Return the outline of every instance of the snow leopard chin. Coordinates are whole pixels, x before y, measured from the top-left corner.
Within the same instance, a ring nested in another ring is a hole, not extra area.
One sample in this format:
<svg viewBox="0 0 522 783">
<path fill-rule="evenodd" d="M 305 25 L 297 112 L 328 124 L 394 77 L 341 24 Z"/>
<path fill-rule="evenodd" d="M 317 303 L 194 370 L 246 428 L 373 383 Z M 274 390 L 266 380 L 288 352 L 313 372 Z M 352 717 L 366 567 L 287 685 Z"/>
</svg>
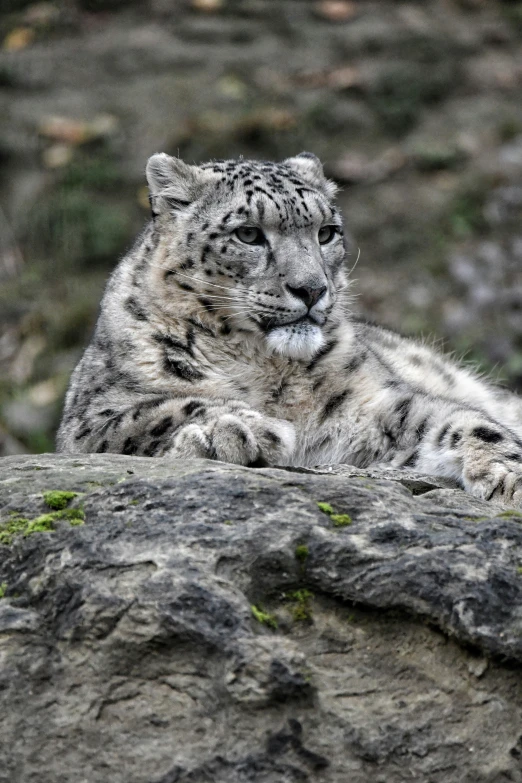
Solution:
<svg viewBox="0 0 522 783">
<path fill-rule="evenodd" d="M 320 327 L 314 324 L 308 323 L 298 323 L 274 328 L 266 335 L 266 342 L 269 352 L 293 359 L 300 359 L 309 360 L 313 358 L 324 345 L 325 341 Z"/>
</svg>

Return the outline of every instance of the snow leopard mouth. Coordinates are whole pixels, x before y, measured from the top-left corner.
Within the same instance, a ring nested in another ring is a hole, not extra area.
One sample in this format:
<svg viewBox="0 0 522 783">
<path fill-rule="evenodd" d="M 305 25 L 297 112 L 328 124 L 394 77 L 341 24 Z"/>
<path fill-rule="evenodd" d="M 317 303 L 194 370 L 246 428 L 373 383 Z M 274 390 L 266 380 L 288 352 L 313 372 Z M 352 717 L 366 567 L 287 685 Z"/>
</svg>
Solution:
<svg viewBox="0 0 522 783">
<path fill-rule="evenodd" d="M 309 312 L 309 313 L 292 320 L 284 321 L 276 321 L 273 317 L 267 319 L 262 322 L 263 329 L 267 332 L 284 327 L 315 326 L 322 327 L 326 321 L 326 317 L 323 315 L 316 315 Z"/>
</svg>

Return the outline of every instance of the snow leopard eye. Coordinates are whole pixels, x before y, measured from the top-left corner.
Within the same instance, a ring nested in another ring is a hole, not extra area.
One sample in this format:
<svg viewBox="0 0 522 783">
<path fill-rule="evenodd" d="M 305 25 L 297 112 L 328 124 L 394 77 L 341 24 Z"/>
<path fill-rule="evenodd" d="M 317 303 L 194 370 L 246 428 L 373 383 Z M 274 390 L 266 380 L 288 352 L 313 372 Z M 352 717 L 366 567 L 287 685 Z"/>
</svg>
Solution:
<svg viewBox="0 0 522 783">
<path fill-rule="evenodd" d="M 323 245 L 329 243 L 333 239 L 337 232 L 337 227 L 330 225 L 320 228 L 318 234 L 318 238 L 319 244 Z"/>
<path fill-rule="evenodd" d="M 262 231 L 255 227 L 242 227 L 237 229 L 236 229 L 235 233 L 237 237 L 241 242 L 252 245 L 262 245 L 265 241 L 265 237 Z"/>
</svg>

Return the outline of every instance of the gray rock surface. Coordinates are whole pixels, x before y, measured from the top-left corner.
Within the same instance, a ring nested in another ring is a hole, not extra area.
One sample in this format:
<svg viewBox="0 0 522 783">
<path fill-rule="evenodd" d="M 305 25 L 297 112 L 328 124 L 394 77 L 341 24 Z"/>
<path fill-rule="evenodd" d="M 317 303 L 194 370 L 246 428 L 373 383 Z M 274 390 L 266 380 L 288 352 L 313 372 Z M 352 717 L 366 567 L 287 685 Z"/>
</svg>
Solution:
<svg viewBox="0 0 522 783">
<path fill-rule="evenodd" d="M 205 461 L 168 461 L 110 455 L 73 456 L 13 456 L 0 461 L 0 537 L 19 516 L 32 520 L 50 512 L 42 493 L 53 489 L 78 492 L 68 508 L 82 508 L 86 519 L 80 527 L 56 520 L 53 531 L 16 535 L 0 549 L 0 702 L 1 706 L 0 779 L 1 783 L 172 783 L 309 782 L 339 783 L 436 781 L 522 781 L 522 685 L 519 666 L 522 656 L 522 516 L 473 499 L 447 484 L 412 474 L 337 466 L 311 470 L 251 469 Z"/>
</svg>

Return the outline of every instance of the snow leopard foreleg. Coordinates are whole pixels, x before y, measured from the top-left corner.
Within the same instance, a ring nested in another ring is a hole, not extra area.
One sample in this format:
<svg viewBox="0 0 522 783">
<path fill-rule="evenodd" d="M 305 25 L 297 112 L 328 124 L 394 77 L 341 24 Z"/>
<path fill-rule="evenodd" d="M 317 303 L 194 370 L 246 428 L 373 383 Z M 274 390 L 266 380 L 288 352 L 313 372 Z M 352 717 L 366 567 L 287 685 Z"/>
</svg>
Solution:
<svg viewBox="0 0 522 783">
<path fill-rule="evenodd" d="M 109 408 L 92 410 L 74 425 L 74 431 L 68 434 L 68 446 L 62 450 L 103 453 L 107 452 L 146 456 L 200 457 L 243 465 L 286 464 L 294 447 L 295 438 L 293 426 L 287 422 L 266 416 L 237 400 L 212 399 L 194 396 L 175 398 L 156 395 L 145 397 L 131 405 L 117 409 Z"/>
<path fill-rule="evenodd" d="M 388 454 L 384 456 L 395 466 L 408 467 L 432 475 L 440 475 L 458 480 L 467 491 L 479 498 L 487 500 L 494 499 L 506 504 L 522 507 L 522 440 L 517 433 L 506 427 L 477 408 L 464 406 L 441 397 L 436 397 L 417 392 L 396 395 L 391 394 L 386 408 L 388 413 L 379 415 L 380 425 L 388 440 Z M 378 403 L 383 406 L 383 399 Z"/>
</svg>

